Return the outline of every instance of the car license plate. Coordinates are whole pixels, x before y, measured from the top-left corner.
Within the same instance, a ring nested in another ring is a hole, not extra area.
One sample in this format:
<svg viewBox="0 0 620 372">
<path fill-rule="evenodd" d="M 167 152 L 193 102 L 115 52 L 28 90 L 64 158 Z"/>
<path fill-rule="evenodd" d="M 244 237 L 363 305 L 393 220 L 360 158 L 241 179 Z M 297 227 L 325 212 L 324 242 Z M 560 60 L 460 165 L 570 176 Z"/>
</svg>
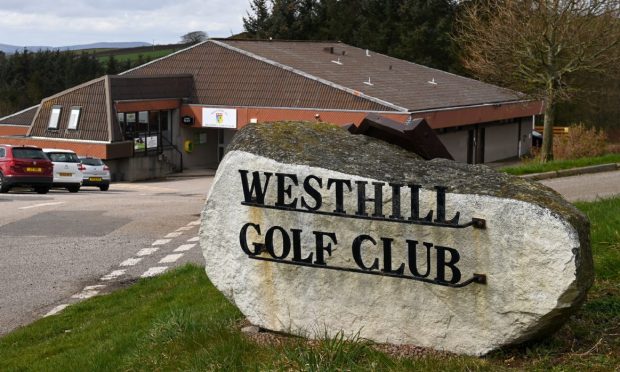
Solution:
<svg viewBox="0 0 620 372">
<path fill-rule="evenodd" d="M 40 172 L 38 173 L 42 172 L 42 168 L 38 167 L 27 167 L 26 170 L 26 172 Z"/>
<path fill-rule="evenodd" d="M 61 173 L 63 172 L 59 173 L 59 176 L 64 177 L 70 177 L 74 175 L 71 173 Z"/>
<path fill-rule="evenodd" d="M 101 182 L 102 180 L 102 178 L 100 177 L 89 177 L 89 181 L 94 182 Z"/>
</svg>

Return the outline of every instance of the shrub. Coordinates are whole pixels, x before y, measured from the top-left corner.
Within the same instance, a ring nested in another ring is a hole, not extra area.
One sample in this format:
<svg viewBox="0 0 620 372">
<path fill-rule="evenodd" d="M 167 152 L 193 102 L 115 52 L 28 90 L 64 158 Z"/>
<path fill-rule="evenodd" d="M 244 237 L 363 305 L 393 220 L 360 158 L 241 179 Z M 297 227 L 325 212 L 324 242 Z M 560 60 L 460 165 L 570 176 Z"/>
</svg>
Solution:
<svg viewBox="0 0 620 372">
<path fill-rule="evenodd" d="M 606 144 L 607 138 L 606 134 L 602 129 L 598 130 L 595 128 L 588 128 L 582 124 L 578 124 L 570 127 L 568 133 L 560 136 L 554 136 L 553 151 L 555 159 L 562 160 L 579 159 L 577 158 L 602 156 L 606 151 Z"/>
</svg>

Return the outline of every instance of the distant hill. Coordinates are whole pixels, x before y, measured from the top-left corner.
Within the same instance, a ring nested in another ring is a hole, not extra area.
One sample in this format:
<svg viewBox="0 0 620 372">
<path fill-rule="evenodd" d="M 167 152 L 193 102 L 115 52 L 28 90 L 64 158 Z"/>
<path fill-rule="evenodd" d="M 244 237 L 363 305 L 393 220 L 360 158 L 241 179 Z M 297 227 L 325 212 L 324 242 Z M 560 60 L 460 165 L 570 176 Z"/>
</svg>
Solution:
<svg viewBox="0 0 620 372">
<path fill-rule="evenodd" d="M 25 49 L 35 52 L 41 50 L 59 50 L 63 51 L 70 50 L 99 49 L 113 49 L 134 48 L 138 47 L 151 46 L 151 44 L 144 42 L 99 42 L 101 43 L 96 43 L 77 45 L 62 46 L 58 47 L 44 46 L 17 46 L 0 43 L 0 51 L 9 54 L 15 53 L 17 51 L 21 52 Z"/>
</svg>

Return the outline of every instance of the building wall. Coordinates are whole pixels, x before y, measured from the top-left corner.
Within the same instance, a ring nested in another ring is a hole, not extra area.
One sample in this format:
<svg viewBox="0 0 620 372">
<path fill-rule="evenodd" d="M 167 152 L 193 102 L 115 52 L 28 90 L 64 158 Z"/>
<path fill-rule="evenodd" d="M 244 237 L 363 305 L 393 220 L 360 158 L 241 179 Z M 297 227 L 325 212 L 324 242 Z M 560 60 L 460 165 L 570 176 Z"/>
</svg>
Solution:
<svg viewBox="0 0 620 372">
<path fill-rule="evenodd" d="M 519 122 L 515 123 L 510 123 L 493 125 L 485 127 L 485 147 L 484 158 L 485 162 L 492 162 L 512 158 L 516 158 L 518 155 L 518 145 L 519 137 L 518 132 Z"/>
<path fill-rule="evenodd" d="M 29 126 L 15 125 L 1 125 L 0 123 L 0 136 L 22 136 L 26 135 L 29 129 Z M 0 142 L 2 142 L 2 139 L 0 139 Z"/>
<path fill-rule="evenodd" d="M 484 128 L 485 141 L 484 142 L 484 163 L 520 157 L 529 154 L 531 149 L 531 141 L 532 121 L 531 117 L 524 117 L 508 123 L 492 123 L 480 124 L 478 128 Z M 472 126 L 466 126 L 458 130 L 453 130 L 438 134 L 439 138 L 456 161 L 466 163 L 467 161 L 468 141 L 469 137 L 468 132 L 475 127 Z"/>
<path fill-rule="evenodd" d="M 450 153 L 453 157 L 455 161 L 465 163 L 467 162 L 468 134 L 468 129 L 444 133 L 437 135 L 446 148 Z"/>
<path fill-rule="evenodd" d="M 519 156 L 520 157 L 530 154 L 532 146 L 532 135 L 533 121 L 533 117 L 527 117 L 521 119 L 521 144 Z"/>
<path fill-rule="evenodd" d="M 184 163 L 184 168 L 217 168 L 217 148 L 218 142 L 217 133 L 218 129 L 208 128 L 193 128 L 181 127 L 178 139 L 179 143 L 178 147 L 183 151 Z M 184 150 L 184 144 L 187 139 L 193 142 L 193 150 L 190 154 Z M 201 143 L 202 138 L 204 141 L 204 136 L 206 136 L 206 142 Z"/>
<path fill-rule="evenodd" d="M 162 154 L 157 155 L 130 157 L 120 159 L 108 160 L 105 163 L 110 167 L 112 182 L 126 181 L 130 182 L 164 177 L 167 175 L 175 172 L 176 160 L 177 154 L 171 149 L 165 149 Z"/>
</svg>

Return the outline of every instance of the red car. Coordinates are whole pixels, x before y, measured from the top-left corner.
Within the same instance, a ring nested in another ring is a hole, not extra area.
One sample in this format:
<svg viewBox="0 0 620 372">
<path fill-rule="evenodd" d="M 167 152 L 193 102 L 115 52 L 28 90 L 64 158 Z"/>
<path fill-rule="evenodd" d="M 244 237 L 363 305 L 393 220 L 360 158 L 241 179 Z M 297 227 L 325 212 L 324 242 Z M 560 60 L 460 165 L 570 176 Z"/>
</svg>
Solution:
<svg viewBox="0 0 620 372">
<path fill-rule="evenodd" d="M 32 187 L 38 194 L 44 194 L 48 192 L 52 186 L 53 180 L 53 165 L 41 148 L 32 146 L 16 146 L 0 144 L 0 193 L 5 193 L 15 186 L 21 186 Z"/>
</svg>

